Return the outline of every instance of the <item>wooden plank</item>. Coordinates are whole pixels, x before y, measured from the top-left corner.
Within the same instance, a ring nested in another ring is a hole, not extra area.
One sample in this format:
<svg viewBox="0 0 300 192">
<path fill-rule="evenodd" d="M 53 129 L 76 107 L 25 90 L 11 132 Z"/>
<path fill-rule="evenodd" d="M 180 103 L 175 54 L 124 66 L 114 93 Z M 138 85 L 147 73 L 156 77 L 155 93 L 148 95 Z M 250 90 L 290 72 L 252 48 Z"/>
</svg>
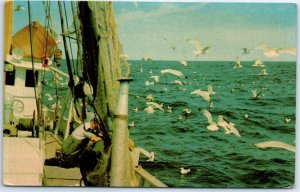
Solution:
<svg viewBox="0 0 300 192">
<path fill-rule="evenodd" d="M 136 167 L 138 168 L 135 168 L 136 173 L 140 175 L 143 179 L 147 180 L 147 182 L 149 182 L 151 186 L 156 187 L 169 187 L 160 181 L 155 177 L 145 170 L 140 166 Z M 144 184 L 142 185 L 146 186 L 144 185 L 148 186 L 144 181 Z"/>
</svg>

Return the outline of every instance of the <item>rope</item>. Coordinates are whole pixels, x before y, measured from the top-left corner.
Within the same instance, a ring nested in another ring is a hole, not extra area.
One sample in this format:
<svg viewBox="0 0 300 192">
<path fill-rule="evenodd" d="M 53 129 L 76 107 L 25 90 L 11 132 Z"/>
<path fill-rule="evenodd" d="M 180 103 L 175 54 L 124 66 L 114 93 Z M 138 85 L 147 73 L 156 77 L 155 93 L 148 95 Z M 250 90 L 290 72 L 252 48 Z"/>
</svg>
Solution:
<svg viewBox="0 0 300 192">
<path fill-rule="evenodd" d="M 30 42 L 31 56 L 32 68 L 33 72 L 34 86 L 35 102 L 36 100 L 37 113 L 38 121 L 40 120 L 40 116 L 39 105 L 37 97 L 36 88 L 36 81 L 35 72 L 33 56 L 33 49 L 32 32 L 31 15 L 31 7 L 30 0 L 28 0 L 28 8 L 29 22 L 29 26 Z"/>
<path fill-rule="evenodd" d="M 73 53 L 71 44 L 71 40 L 70 40 L 71 38 L 67 36 L 69 41 L 69 45 L 72 59 L 71 62 L 72 60 L 73 72 L 74 74 L 78 75 L 75 70 L 74 61 Z M 67 13 L 66 8 L 65 1 L 63 1 L 64 9 L 65 14 L 66 22 L 67 31 L 70 32 L 68 21 Z"/>
</svg>

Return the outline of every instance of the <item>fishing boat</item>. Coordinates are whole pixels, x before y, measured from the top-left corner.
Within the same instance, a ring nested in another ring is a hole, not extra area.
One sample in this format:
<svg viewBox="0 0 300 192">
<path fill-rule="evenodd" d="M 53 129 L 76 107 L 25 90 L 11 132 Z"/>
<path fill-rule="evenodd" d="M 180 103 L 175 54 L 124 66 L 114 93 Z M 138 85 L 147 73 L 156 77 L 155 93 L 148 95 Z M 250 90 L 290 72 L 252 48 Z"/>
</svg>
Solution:
<svg viewBox="0 0 300 192">
<path fill-rule="evenodd" d="M 5 80 L 4 93 L 3 156 L 3 185 L 18 186 L 83 186 L 128 187 L 168 187 L 143 168 L 135 159 L 138 155 L 133 154 L 135 146 L 131 142 L 128 130 L 128 97 L 130 77 L 130 68 L 126 60 L 122 60 L 119 56 L 123 52 L 118 38 L 112 2 L 97 2 L 93 1 L 71 2 L 73 16 L 74 32 L 70 31 L 66 16 L 62 13 L 65 8 L 65 2 L 58 1 L 63 48 L 59 48 L 61 43 L 58 37 L 58 31 L 54 32 L 50 8 L 53 2 L 47 1 L 43 3 L 45 11 L 45 27 L 37 21 L 31 21 L 31 1 L 27 4 L 29 19 L 28 25 L 12 36 L 12 31 L 14 2 L 9 0 L 5 4 L 5 34 L 4 57 L 4 72 Z M 69 168 L 45 165 L 45 160 L 56 156 L 63 142 L 77 126 L 86 121 L 89 116 L 98 117 L 108 136 L 104 142 L 98 142 L 84 150 L 80 159 L 79 166 Z M 47 72 L 52 73 L 54 77 L 62 76 L 68 80 L 68 96 L 65 95 L 64 112 L 60 111 L 57 78 L 53 81 L 57 99 L 54 109 L 50 109 L 45 103 L 45 93 L 47 89 L 44 77 Z M 69 51 L 72 47 L 70 41 L 71 39 L 77 43 L 77 59 L 71 58 Z M 62 62 L 62 49 L 66 58 L 67 72 L 59 69 Z"/>
</svg>

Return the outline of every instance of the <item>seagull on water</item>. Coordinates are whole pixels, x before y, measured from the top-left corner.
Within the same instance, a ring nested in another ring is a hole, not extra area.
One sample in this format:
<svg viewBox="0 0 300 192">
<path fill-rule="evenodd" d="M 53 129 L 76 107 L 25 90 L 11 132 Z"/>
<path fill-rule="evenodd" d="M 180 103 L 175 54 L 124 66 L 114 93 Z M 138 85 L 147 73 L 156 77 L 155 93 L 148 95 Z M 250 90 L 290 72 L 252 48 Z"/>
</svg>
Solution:
<svg viewBox="0 0 300 192">
<path fill-rule="evenodd" d="M 255 100 L 259 99 L 262 93 L 262 92 L 257 93 L 257 90 L 255 89 L 253 90 L 252 91 L 252 99 Z"/>
<path fill-rule="evenodd" d="M 129 125 L 128 123 L 128 127 L 131 128 L 135 127 L 135 122 L 133 120 Z"/>
<path fill-rule="evenodd" d="M 154 96 L 153 98 L 152 94 L 150 94 L 146 97 L 146 101 L 150 101 L 148 102 L 154 101 Z"/>
<path fill-rule="evenodd" d="M 155 111 L 153 107 L 149 105 L 143 110 L 146 112 L 150 114 L 154 113 Z"/>
<path fill-rule="evenodd" d="M 205 54 L 207 53 L 209 48 L 210 48 L 209 46 L 202 48 L 199 41 L 194 39 L 188 39 L 187 41 L 195 46 L 195 50 L 193 50 L 193 52 L 195 55 L 196 56 L 200 55 L 201 54 Z"/>
<path fill-rule="evenodd" d="M 134 112 L 138 112 L 138 108 L 134 108 L 132 109 Z"/>
<path fill-rule="evenodd" d="M 161 107 L 163 107 L 163 103 L 161 104 L 160 104 L 153 102 L 147 102 L 145 103 L 149 106 L 151 106 L 155 109 L 158 109 L 162 111 L 163 111 L 165 110 Z"/>
<path fill-rule="evenodd" d="M 225 134 L 229 134 L 231 133 L 237 136 L 237 137 L 241 137 L 238 131 L 234 126 L 235 126 L 235 124 L 230 122 L 225 119 L 223 115 L 219 115 L 218 118 L 218 125 L 223 128 L 224 128 L 225 132 Z"/>
<path fill-rule="evenodd" d="M 171 106 L 167 106 L 167 108 L 166 112 L 171 113 L 172 113 L 172 107 Z"/>
<path fill-rule="evenodd" d="M 161 70 L 161 74 L 169 73 L 179 77 L 185 77 L 182 72 L 178 70 L 168 69 L 163 69 L 165 70 Z"/>
<path fill-rule="evenodd" d="M 192 113 L 192 110 L 187 108 L 183 110 L 185 117 L 189 117 Z M 181 119 L 180 118 L 180 120 L 181 120 Z"/>
<path fill-rule="evenodd" d="M 237 68 L 244 67 L 241 65 L 240 58 L 238 57 L 236 57 L 235 66 L 232 68 Z"/>
<path fill-rule="evenodd" d="M 145 83 L 145 87 L 146 86 L 154 85 L 154 82 L 152 82 L 146 81 Z"/>
<path fill-rule="evenodd" d="M 291 120 L 291 118 L 286 117 L 285 119 L 285 123 L 289 123 Z"/>
<path fill-rule="evenodd" d="M 264 62 L 262 60 L 258 59 L 257 59 L 253 62 L 255 63 L 251 66 L 256 67 L 265 67 L 264 63 L 263 65 Z"/>
<path fill-rule="evenodd" d="M 157 76 L 151 76 L 150 78 L 154 79 L 156 81 L 154 82 L 159 82 L 160 78 L 159 80 L 160 77 L 156 75 Z"/>
<path fill-rule="evenodd" d="M 180 174 L 182 175 L 186 175 L 191 172 L 191 169 L 184 169 L 182 166 L 180 169 Z"/>
<path fill-rule="evenodd" d="M 152 61 L 151 57 L 147 56 L 146 56 L 142 58 L 142 60 L 147 61 Z"/>
<path fill-rule="evenodd" d="M 181 63 L 180 64 L 186 67 L 188 65 L 187 61 L 182 60 L 177 62 Z"/>
<path fill-rule="evenodd" d="M 207 118 L 209 125 L 208 124 L 207 129 L 211 131 L 215 131 L 219 130 L 219 128 L 216 122 L 215 123 L 210 112 L 209 111 L 204 109 L 204 110 L 201 111 L 203 115 Z"/>
<path fill-rule="evenodd" d="M 263 76 L 268 75 L 268 72 L 267 74 L 266 69 L 262 69 L 260 73 L 257 75 L 262 75 Z"/>
</svg>

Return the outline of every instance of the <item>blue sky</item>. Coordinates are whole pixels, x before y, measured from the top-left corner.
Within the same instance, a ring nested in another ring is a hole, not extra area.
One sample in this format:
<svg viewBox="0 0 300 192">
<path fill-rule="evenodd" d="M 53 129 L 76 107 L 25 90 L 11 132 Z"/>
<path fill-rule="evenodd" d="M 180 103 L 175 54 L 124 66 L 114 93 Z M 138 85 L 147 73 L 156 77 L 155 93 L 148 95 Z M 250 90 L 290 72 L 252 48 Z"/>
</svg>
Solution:
<svg viewBox="0 0 300 192">
<path fill-rule="evenodd" d="M 296 47 L 296 27 L 297 21 L 296 4 L 286 3 L 212 3 L 187 2 L 113 2 L 114 6 L 119 38 L 123 45 L 125 53 L 132 59 L 140 59 L 143 57 L 148 56 L 156 60 L 235 60 L 236 56 L 239 56 L 241 60 L 252 60 L 257 59 L 278 61 L 282 60 L 295 61 L 297 56 L 283 54 L 275 58 L 266 58 L 261 51 L 254 51 L 250 54 L 241 54 L 241 48 L 245 47 L 249 48 L 253 48 L 259 44 L 263 43 L 275 48 L 288 47 Z M 37 20 L 43 25 L 45 25 L 44 12 L 44 8 L 41 1 L 31 1 L 32 20 Z M 14 12 L 14 33 L 28 24 L 28 11 Z M 193 53 L 194 46 L 186 41 L 188 39 L 198 39 L 202 46 L 212 46 L 207 54 L 195 57 Z M 54 28 L 58 34 L 61 32 L 57 1 L 51 2 L 53 22 Z M 72 14 L 69 2 L 66 3 L 69 22 L 70 26 L 72 21 Z M 15 1 L 15 5 L 24 5 L 25 9 L 27 10 L 27 1 Z M 176 47 L 175 50 L 171 47 Z"/>
<path fill-rule="evenodd" d="M 275 48 L 288 47 L 296 47 L 296 27 L 297 21 L 296 4 L 286 3 L 211 3 L 179 2 L 181 3 L 159 2 L 114 2 L 115 11 L 118 27 L 119 37 L 124 46 L 124 51 L 132 59 L 139 59 L 145 56 L 149 56 L 154 59 L 171 60 L 234 60 L 237 55 L 243 60 L 252 60 L 258 58 L 265 60 L 296 60 L 296 56 L 287 55 L 287 54 L 271 59 L 265 57 L 259 50 L 246 55 L 241 53 L 241 48 L 245 47 L 249 48 L 253 48 L 259 44 L 263 43 Z M 194 48 L 192 44 L 185 41 L 190 38 L 199 40 L 202 46 L 212 46 L 207 54 L 195 57 L 192 52 Z M 175 51 L 171 48 L 176 45 Z"/>
</svg>

